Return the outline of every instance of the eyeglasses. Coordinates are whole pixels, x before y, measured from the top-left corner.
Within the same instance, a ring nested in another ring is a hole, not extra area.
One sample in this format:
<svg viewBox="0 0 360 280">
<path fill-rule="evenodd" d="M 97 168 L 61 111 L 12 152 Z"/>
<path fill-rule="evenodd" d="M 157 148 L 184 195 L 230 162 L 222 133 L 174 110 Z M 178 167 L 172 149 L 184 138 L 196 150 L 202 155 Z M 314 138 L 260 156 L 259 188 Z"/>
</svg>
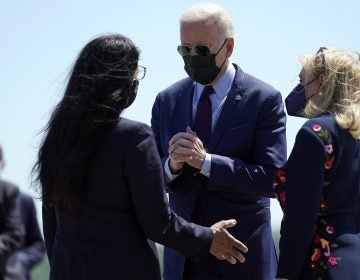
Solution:
<svg viewBox="0 0 360 280">
<path fill-rule="evenodd" d="M 146 67 L 142 66 L 139 65 L 136 73 L 136 78 L 134 79 L 138 80 L 142 80 L 145 76 L 146 72 Z"/>
<path fill-rule="evenodd" d="M 194 50 L 197 55 L 204 56 L 209 56 L 211 53 L 209 46 L 205 45 L 198 45 L 194 46 L 182 44 L 177 47 L 177 50 L 181 56 L 187 56 L 191 55 L 191 52 L 193 48 Z M 225 43 L 227 40 L 227 38 L 226 38 L 223 43 L 219 50 L 216 54 L 222 49 L 225 44 Z"/>
</svg>

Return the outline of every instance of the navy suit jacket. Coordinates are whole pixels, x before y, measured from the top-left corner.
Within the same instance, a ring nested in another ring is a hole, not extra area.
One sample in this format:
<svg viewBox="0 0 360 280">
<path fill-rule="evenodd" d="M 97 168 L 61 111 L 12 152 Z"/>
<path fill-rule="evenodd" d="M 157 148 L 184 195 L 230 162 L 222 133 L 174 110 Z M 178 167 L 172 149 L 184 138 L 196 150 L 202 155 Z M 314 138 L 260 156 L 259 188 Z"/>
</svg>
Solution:
<svg viewBox="0 0 360 280">
<path fill-rule="evenodd" d="M 280 254 L 278 276 L 291 279 L 360 279 L 360 141 L 352 138 L 348 131 L 342 129 L 331 115 L 321 115 L 306 122 L 300 130 L 297 135 L 294 147 L 283 172 L 278 173 L 282 179 L 277 181 L 276 187 L 279 199 L 284 208 L 285 214 L 281 229 Z"/>
<path fill-rule="evenodd" d="M 206 178 L 196 170 L 186 166 L 178 177 L 168 185 L 170 205 L 177 214 L 189 220 L 197 197 L 201 199 L 208 225 L 222 219 L 235 218 L 238 222 L 237 226 L 229 230 L 232 234 L 247 245 L 249 250 L 245 264 L 230 265 L 224 262 L 218 264 L 225 278 L 232 279 L 239 277 L 246 279 L 274 279 L 276 268 L 276 259 L 272 239 L 270 222 L 269 197 L 274 197 L 272 186 L 272 177 L 276 168 L 282 166 L 286 159 L 286 145 L 285 126 L 286 118 L 280 93 L 272 87 L 254 77 L 243 72 L 238 66 L 234 65 L 236 69 L 235 79 L 226 100 L 221 113 L 210 138 L 207 151 L 212 155 L 210 178 Z M 194 82 L 189 78 L 185 78 L 159 93 L 154 104 L 152 112 L 152 126 L 159 152 L 164 162 L 168 155 L 168 143 L 172 136 L 178 132 L 185 131 L 187 126 L 192 126 L 192 104 L 194 88 Z M 164 279 L 181 279 L 185 261 L 185 257 L 175 250 L 165 248 L 164 273 Z"/>
<path fill-rule="evenodd" d="M 26 279 L 30 279 L 30 273 L 33 268 L 39 263 L 40 263 L 44 256 L 45 250 L 43 239 L 40 231 L 38 222 L 37 218 L 35 205 L 32 197 L 24 193 L 20 193 L 19 199 L 20 205 L 21 220 L 25 230 L 25 235 L 22 241 L 21 248 L 17 252 L 17 257 L 23 265 Z"/>
<path fill-rule="evenodd" d="M 156 254 L 149 245 L 147 238 L 177 249 L 189 257 L 200 257 L 210 251 L 212 236 L 211 229 L 188 223 L 170 210 L 164 187 L 162 166 L 150 126 L 122 118 L 105 138 L 99 150 L 93 159 L 86 182 L 87 195 L 84 199 L 84 204 L 78 218 L 72 221 L 65 219 L 62 213 L 52 208 L 43 207 L 43 215 L 45 242 L 50 264 L 50 279 L 68 280 L 131 279 L 161 279 L 160 268 Z"/>
<path fill-rule="evenodd" d="M 0 179 L 0 280 L 15 280 L 22 279 L 23 270 L 19 261 L 16 257 L 14 253 L 21 245 L 21 242 L 24 234 L 20 216 L 20 213 L 18 205 L 19 197 L 19 191 L 18 187 L 10 183 Z"/>
</svg>

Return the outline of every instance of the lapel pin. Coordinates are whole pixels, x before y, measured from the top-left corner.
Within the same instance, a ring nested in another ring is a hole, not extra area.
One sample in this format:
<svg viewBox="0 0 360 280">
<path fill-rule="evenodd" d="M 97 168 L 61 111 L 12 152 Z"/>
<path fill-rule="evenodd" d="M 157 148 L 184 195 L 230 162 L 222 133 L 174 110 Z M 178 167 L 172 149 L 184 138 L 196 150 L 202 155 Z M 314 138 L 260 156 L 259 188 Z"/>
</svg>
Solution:
<svg viewBox="0 0 360 280">
<path fill-rule="evenodd" d="M 240 101 L 241 99 L 241 95 L 235 95 L 235 98 L 234 96 L 235 101 Z"/>
</svg>

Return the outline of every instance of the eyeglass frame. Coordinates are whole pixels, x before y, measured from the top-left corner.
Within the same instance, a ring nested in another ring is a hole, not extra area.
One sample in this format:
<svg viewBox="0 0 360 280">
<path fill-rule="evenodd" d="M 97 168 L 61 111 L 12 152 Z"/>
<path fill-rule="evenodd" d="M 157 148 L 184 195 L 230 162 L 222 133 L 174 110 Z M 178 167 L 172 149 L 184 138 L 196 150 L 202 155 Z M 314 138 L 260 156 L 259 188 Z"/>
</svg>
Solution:
<svg viewBox="0 0 360 280">
<path fill-rule="evenodd" d="M 193 46 L 186 44 L 180 44 L 177 48 L 178 53 L 182 56 L 182 57 L 191 55 L 192 48 L 193 49 L 194 49 L 196 54 L 202 56 L 209 56 L 213 53 L 211 53 L 211 48 L 207 45 L 197 45 Z M 219 53 L 227 41 L 228 37 L 227 39 L 226 37 L 223 43 L 219 49 L 215 54 L 216 55 Z M 185 53 L 182 51 L 180 50 L 183 48 L 187 48 L 187 52 Z M 201 49 L 204 48 L 204 50 Z"/>
<path fill-rule="evenodd" d="M 134 76 L 134 80 L 138 80 L 138 81 L 143 79 L 145 77 L 147 68 L 143 66 L 139 65 L 138 66 L 135 77 Z M 140 73 L 140 78 L 139 76 Z"/>
</svg>

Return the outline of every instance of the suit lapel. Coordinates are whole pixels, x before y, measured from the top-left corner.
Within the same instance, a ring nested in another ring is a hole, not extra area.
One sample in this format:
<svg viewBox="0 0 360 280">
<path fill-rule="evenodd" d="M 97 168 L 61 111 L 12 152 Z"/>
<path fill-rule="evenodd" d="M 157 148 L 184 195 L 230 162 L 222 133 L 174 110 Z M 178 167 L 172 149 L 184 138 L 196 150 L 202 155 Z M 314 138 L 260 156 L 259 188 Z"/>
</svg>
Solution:
<svg viewBox="0 0 360 280">
<path fill-rule="evenodd" d="M 218 119 L 213 131 L 212 135 L 211 135 L 208 147 L 208 152 L 212 152 L 215 148 L 218 143 L 234 117 L 238 112 L 244 103 L 246 96 L 242 93 L 244 92 L 241 86 L 241 81 L 243 77 L 242 71 L 236 66 L 236 73 L 234 81 L 232 86 L 229 92 L 224 105 Z"/>
<path fill-rule="evenodd" d="M 192 126 L 192 109 L 193 97 L 194 87 L 192 82 L 190 83 L 186 83 L 182 89 L 177 92 L 176 100 L 175 102 L 175 106 L 172 115 L 173 120 L 172 121 L 173 125 L 176 126 L 174 133 L 177 133 L 181 131 L 185 131 L 187 126 Z"/>
</svg>

